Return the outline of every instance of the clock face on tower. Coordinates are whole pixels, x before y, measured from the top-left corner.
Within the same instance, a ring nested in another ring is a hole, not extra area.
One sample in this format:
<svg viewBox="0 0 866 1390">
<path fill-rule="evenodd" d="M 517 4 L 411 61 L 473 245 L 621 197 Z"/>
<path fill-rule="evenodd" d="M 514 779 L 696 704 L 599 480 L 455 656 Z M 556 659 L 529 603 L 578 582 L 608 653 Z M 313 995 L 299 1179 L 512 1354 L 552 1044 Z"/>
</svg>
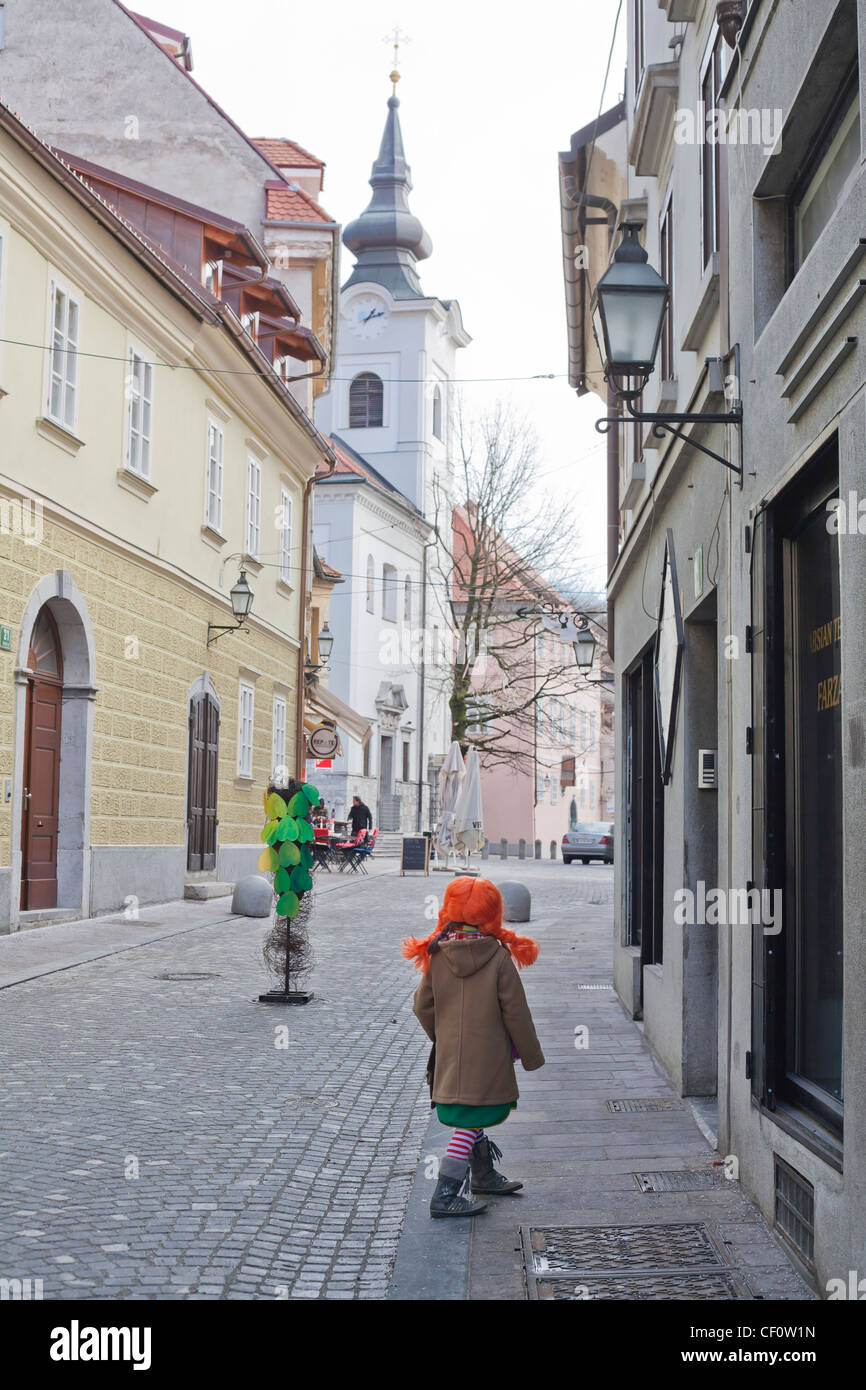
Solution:
<svg viewBox="0 0 866 1390">
<path fill-rule="evenodd" d="M 378 337 L 387 325 L 390 316 L 386 301 L 375 294 L 365 294 L 353 299 L 344 312 L 348 328 L 358 339 L 372 339 Z"/>
</svg>

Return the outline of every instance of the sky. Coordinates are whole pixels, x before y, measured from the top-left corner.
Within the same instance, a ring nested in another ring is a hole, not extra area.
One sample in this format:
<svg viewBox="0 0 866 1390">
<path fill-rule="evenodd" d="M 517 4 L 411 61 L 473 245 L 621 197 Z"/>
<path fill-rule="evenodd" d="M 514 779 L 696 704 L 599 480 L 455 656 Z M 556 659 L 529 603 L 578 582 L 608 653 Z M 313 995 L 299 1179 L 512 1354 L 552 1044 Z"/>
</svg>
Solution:
<svg viewBox="0 0 866 1390">
<path fill-rule="evenodd" d="M 605 440 L 593 427 L 603 410 L 593 394 L 580 399 L 568 385 L 557 154 L 568 147 L 571 133 L 596 119 L 619 0 L 535 0 L 533 6 L 460 0 L 400 0 L 332 0 L 328 6 L 265 0 L 147 0 L 147 15 L 186 32 L 192 40 L 193 74 L 249 135 L 292 137 L 327 162 L 321 204 L 344 226 L 370 201 L 369 177 L 386 117 L 394 49 L 382 41 L 398 25 L 411 41 L 400 47 L 400 117 L 414 184 L 411 205 L 433 240 L 433 255 L 419 267 L 425 293 L 459 301 L 472 344 L 457 357 L 460 378 L 500 378 L 495 383 L 469 382 L 461 389 L 470 412 L 507 399 L 526 416 L 540 439 L 539 489 L 554 491 L 579 518 L 574 555 L 596 588 L 604 586 Z M 605 110 L 620 98 L 625 64 L 625 15 L 623 6 L 604 101 Z M 550 373 L 558 374 L 555 381 L 507 381 Z M 347 278 L 354 259 L 344 248 L 342 278 Z"/>
</svg>

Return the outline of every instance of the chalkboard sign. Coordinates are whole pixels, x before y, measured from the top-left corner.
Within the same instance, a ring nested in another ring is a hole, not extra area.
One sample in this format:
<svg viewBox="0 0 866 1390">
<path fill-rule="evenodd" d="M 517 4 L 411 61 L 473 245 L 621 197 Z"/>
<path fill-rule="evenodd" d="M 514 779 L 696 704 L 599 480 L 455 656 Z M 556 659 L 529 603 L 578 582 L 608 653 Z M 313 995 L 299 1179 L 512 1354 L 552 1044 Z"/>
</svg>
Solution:
<svg viewBox="0 0 866 1390">
<path fill-rule="evenodd" d="M 401 853 L 401 876 L 413 872 L 429 874 L 430 836 L 403 837 Z"/>
</svg>

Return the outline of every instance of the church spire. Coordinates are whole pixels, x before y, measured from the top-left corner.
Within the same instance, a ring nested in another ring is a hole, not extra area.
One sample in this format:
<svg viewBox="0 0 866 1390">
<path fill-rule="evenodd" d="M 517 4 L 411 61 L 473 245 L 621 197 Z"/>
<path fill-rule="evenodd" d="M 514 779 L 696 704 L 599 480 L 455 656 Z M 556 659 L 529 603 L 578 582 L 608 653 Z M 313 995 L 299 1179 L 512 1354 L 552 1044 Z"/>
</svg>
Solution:
<svg viewBox="0 0 866 1390">
<path fill-rule="evenodd" d="M 412 189 L 411 171 L 406 159 L 398 111 L 400 104 L 395 92 L 400 75 L 396 68 L 391 74 L 394 94 L 388 100 L 388 114 L 377 160 L 373 166 L 370 181 L 373 195 L 365 211 L 345 228 L 343 243 L 357 256 L 357 263 L 344 289 L 354 284 L 373 282 L 385 286 L 396 299 L 424 297 L 415 264 L 431 255 L 432 243 L 419 219 L 413 215 L 409 207 L 408 196 Z"/>
</svg>

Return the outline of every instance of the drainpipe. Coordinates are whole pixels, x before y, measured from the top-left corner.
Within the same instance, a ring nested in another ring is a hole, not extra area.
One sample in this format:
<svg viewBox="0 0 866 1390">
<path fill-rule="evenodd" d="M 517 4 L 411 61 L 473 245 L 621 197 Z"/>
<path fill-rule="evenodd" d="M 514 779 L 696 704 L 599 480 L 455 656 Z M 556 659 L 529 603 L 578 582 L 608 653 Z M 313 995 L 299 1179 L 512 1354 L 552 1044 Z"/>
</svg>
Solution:
<svg viewBox="0 0 866 1390">
<path fill-rule="evenodd" d="M 427 603 L 427 551 L 436 541 L 432 541 L 424 544 L 422 560 L 422 603 L 421 626 L 422 639 L 420 685 L 420 704 L 418 758 L 417 832 L 421 834 L 423 821 L 424 751 L 426 664 L 426 625 Z"/>
<path fill-rule="evenodd" d="M 304 733 L 305 675 L 305 659 L 307 639 L 307 615 L 311 600 L 311 580 L 309 576 L 312 489 L 318 480 L 332 476 L 336 470 L 337 462 L 334 456 L 329 462 L 328 473 L 314 474 L 308 479 L 304 492 L 302 523 L 303 534 L 302 539 L 299 627 L 300 643 L 298 651 L 296 706 L 296 775 L 299 782 L 305 782 L 306 744 Z"/>
</svg>

